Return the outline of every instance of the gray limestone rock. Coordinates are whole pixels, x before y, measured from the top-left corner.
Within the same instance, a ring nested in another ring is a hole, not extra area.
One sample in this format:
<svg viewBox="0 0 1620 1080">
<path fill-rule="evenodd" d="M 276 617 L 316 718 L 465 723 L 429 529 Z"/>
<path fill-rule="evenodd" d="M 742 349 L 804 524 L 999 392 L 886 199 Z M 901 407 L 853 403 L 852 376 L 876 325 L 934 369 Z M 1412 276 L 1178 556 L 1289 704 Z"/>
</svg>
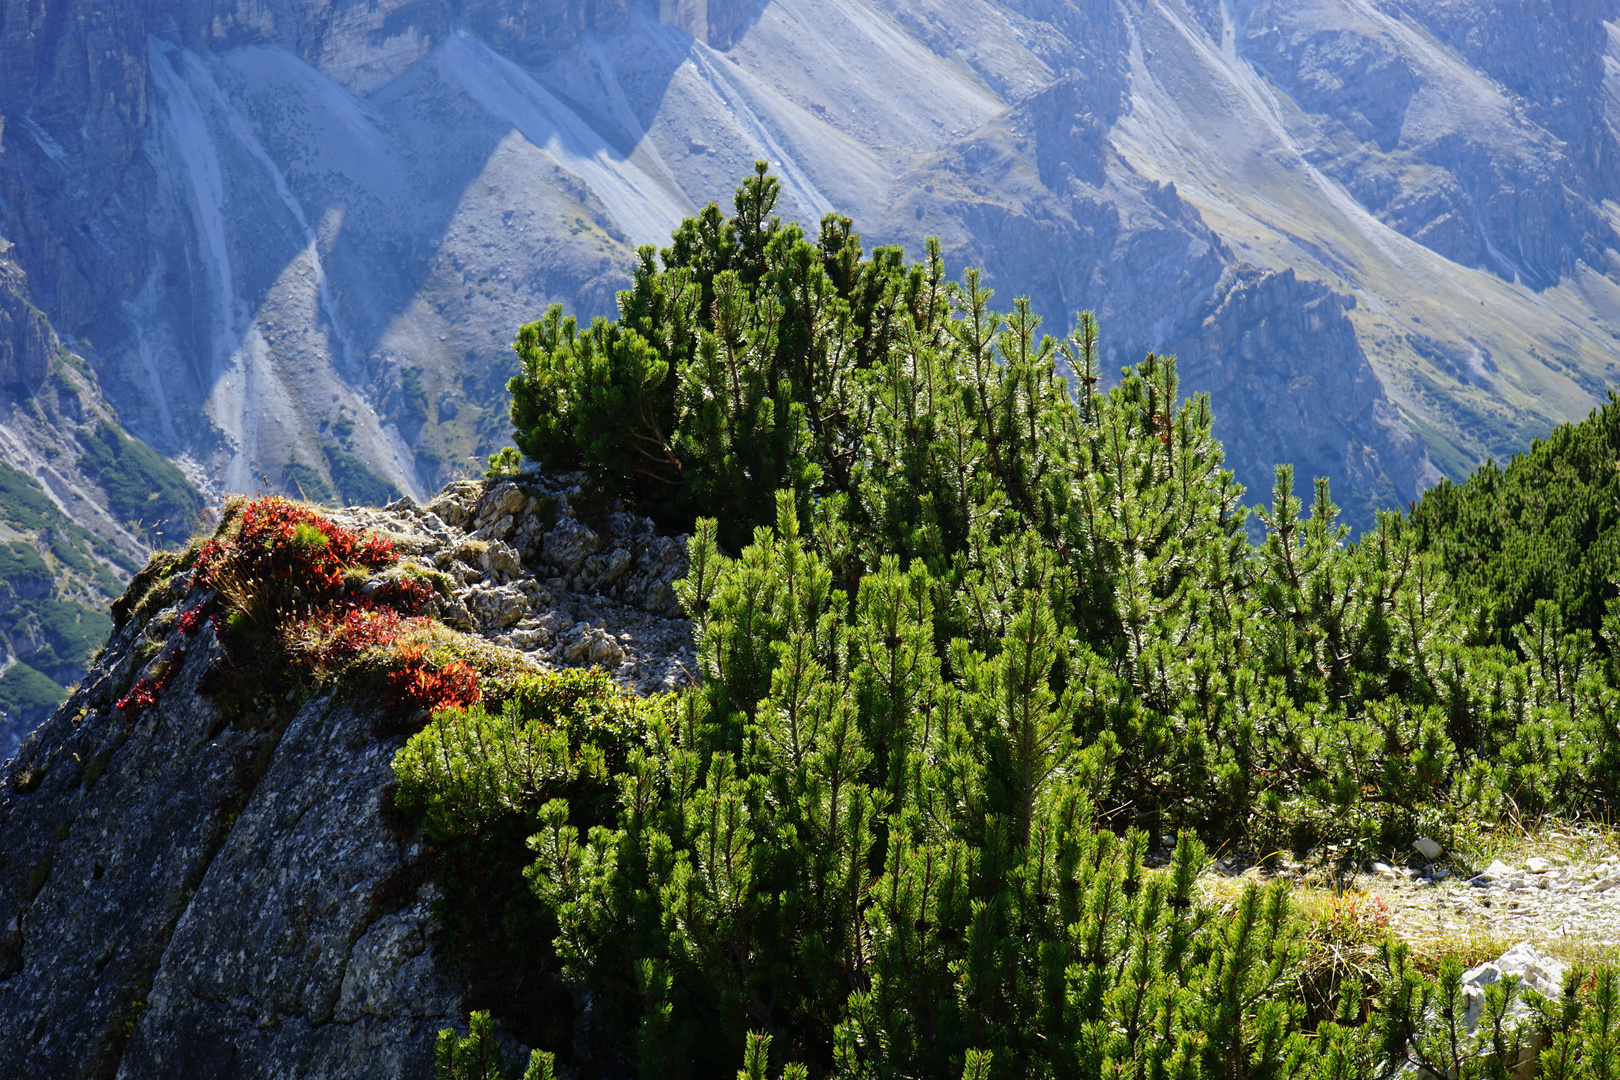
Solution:
<svg viewBox="0 0 1620 1080">
<path fill-rule="evenodd" d="M 0 1055 L 16 1077 L 306 1076 L 428 1076 L 432 1034 L 455 1018 L 462 991 L 423 960 L 431 922 L 420 898 L 394 914 L 377 907 L 373 894 L 409 867 L 419 848 L 385 823 L 378 809 L 398 740 L 373 742 L 369 717 L 328 697 L 310 702 L 278 734 L 268 712 L 232 717 L 191 688 L 219 654 L 210 634 L 170 638 L 154 663 L 185 655 L 154 707 L 138 715 L 113 705 L 132 680 L 143 629 L 131 624 L 110 643 L 107 661 L 25 747 L 0 783 L 0 907 L 10 930 L 0 948 Z M 360 964 L 355 989 L 344 1006 L 344 984 L 350 963 Z M 375 927 L 386 916 L 397 943 L 385 947 Z"/>
<path fill-rule="evenodd" d="M 1432 862 L 1440 858 L 1445 851 L 1441 844 L 1429 837 L 1420 837 L 1414 840 L 1412 846 L 1422 857 Z"/>
<path fill-rule="evenodd" d="M 522 592 L 512 586 L 477 586 L 467 593 L 466 604 L 480 630 L 500 629 L 514 625 L 522 619 L 527 610 L 527 599 Z"/>
<path fill-rule="evenodd" d="M 191 604 L 189 575 L 158 582 L 154 612 L 121 626 L 78 691 L 0 773 L 0 1074 L 24 1080 L 82 1077 L 429 1077 L 434 1034 L 459 1020 L 466 988 L 434 963 L 434 896 L 419 839 L 385 809 L 399 737 L 374 739 L 369 708 L 346 701 L 339 685 L 286 716 L 262 701 L 230 714 L 194 687 L 222 650 L 206 630 L 180 635 L 175 618 Z M 343 526 L 390 536 L 419 568 L 445 564 L 508 581 L 447 585 L 433 606 L 441 618 L 513 651 L 518 667 L 597 666 L 639 693 L 677 689 L 693 681 L 691 625 L 666 607 L 548 588 L 510 545 L 471 536 L 483 507 L 563 549 L 595 533 L 573 518 L 565 484 L 535 476 L 518 484 L 463 484 L 422 507 L 403 500 L 386 509 L 351 508 L 330 513 Z M 633 582 L 638 600 L 684 571 L 684 542 L 657 535 L 646 519 L 610 512 L 608 573 L 614 586 Z M 114 707 L 136 680 L 173 668 L 151 709 L 141 712 Z M 653 551 L 654 578 L 630 559 L 631 551 Z"/>
<path fill-rule="evenodd" d="M 565 498 L 560 498 L 558 504 L 562 514 L 556 524 L 545 533 L 541 548 L 541 558 L 543 562 L 559 570 L 566 576 L 578 574 L 586 559 L 601 549 L 602 539 L 587 526 L 579 522 L 566 512 L 569 504 Z"/>
</svg>

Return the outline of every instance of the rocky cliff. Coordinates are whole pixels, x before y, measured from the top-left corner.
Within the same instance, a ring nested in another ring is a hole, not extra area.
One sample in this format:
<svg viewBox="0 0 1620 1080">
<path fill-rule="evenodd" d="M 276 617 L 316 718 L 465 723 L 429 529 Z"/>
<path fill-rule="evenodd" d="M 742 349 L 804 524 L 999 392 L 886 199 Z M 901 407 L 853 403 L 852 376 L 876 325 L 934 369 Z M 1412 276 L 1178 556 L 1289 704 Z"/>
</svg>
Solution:
<svg viewBox="0 0 1620 1080">
<path fill-rule="evenodd" d="M 135 580 L 104 654 L 69 701 L 0 773 L 0 1056 L 17 1077 L 279 1077 L 430 1076 L 433 1033 L 459 1018 L 468 983 L 435 957 L 434 891 L 420 865 L 422 846 L 390 810 L 391 762 L 402 736 L 376 737 L 377 705 L 332 686 L 295 705 L 261 696 L 230 706 L 193 689 L 223 655 L 212 633 L 186 629 L 182 615 L 210 601 L 175 556 L 159 555 Z M 507 667 L 606 666 L 624 684 L 644 691 L 681 686 L 692 663 L 690 632 L 669 587 L 685 568 L 684 545 L 574 485 L 531 479 L 453 487 L 424 508 L 405 500 L 386 509 L 335 512 L 334 522 L 378 535 L 450 584 L 433 609 L 441 620 L 476 637 Z M 133 684 L 167 671 L 150 708 L 118 707 Z"/>
<path fill-rule="evenodd" d="M 1328 475 L 1334 497 L 1348 520 L 1363 522 L 1409 493 L 1423 490 L 1439 476 L 1417 437 L 1401 420 L 1358 341 L 1348 314 L 1357 301 L 1315 282 L 1301 281 L 1291 269 L 1279 273 L 1248 270 L 1232 274 L 1215 290 L 1216 301 L 1196 329 L 1170 346 L 1180 356 L 1182 377 L 1210 393 L 1212 406 L 1228 430 L 1247 430 L 1252 436 L 1227 443 L 1227 463 L 1249 490 L 1264 499 L 1277 463 L 1303 459 L 1311 461 L 1318 475 Z"/>
</svg>

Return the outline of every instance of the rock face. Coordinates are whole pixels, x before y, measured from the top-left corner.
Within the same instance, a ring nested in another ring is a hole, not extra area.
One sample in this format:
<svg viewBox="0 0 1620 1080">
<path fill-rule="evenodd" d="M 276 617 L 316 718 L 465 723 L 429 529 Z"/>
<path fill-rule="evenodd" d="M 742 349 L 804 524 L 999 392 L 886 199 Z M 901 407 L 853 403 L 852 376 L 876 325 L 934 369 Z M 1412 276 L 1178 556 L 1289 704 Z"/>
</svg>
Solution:
<svg viewBox="0 0 1620 1080">
<path fill-rule="evenodd" d="M 426 895 L 413 895 L 398 912 L 379 907 L 378 892 L 417 852 L 390 829 L 379 811 L 393 745 L 368 740 L 368 717 L 328 700 L 311 702 L 279 734 L 227 718 L 210 702 L 192 693 L 174 694 L 133 723 L 112 706 L 138 654 L 126 651 L 122 663 L 97 674 L 23 752 L 0 808 L 8 835 L 0 886 L 9 920 L 0 995 L 8 1007 L 0 1041 L 22 1076 L 335 1075 L 429 1075 L 423 1048 L 457 1012 L 458 988 L 434 971 L 428 953 Z M 213 649 L 194 649 L 176 681 L 200 678 Z M 132 650 L 144 632 L 131 624 L 111 650 Z M 255 778 L 255 761 L 268 756 L 264 776 Z"/>
<path fill-rule="evenodd" d="M 1326 475 L 1347 519 L 1365 523 L 1377 509 L 1389 507 L 1404 493 L 1420 491 L 1439 477 L 1417 437 L 1402 423 L 1360 345 L 1347 314 L 1357 301 L 1315 282 L 1302 282 L 1288 269 L 1279 273 L 1249 271 L 1232 274 L 1218 289 L 1210 311 L 1196 331 L 1171 347 L 1181 358 L 1183 379 L 1210 392 L 1212 407 L 1226 429 L 1248 430 L 1251 437 L 1226 443 L 1228 464 L 1249 491 L 1263 496 L 1270 488 L 1275 464 L 1293 459 L 1309 461 L 1318 475 Z"/>
<path fill-rule="evenodd" d="M 56 336 L 44 314 L 29 302 L 24 276 L 15 262 L 2 262 L 0 266 L 0 385 L 19 388 L 22 392 L 19 396 L 27 396 L 29 388 L 42 383 L 56 354 Z"/>
<path fill-rule="evenodd" d="M 183 638 L 175 626 L 179 612 L 204 600 L 182 576 L 169 580 L 138 578 L 134 588 L 159 590 L 116 634 L 79 690 L 0 773 L 0 1058 L 17 1077 L 430 1077 L 434 1032 L 458 1020 L 466 987 L 434 963 L 433 887 L 419 867 L 421 844 L 387 809 L 392 757 L 403 739 L 372 737 L 370 708 L 329 692 L 286 717 L 267 702 L 233 715 L 191 689 L 220 652 L 208 632 Z M 405 501 L 385 510 L 338 511 L 333 520 L 388 536 L 417 562 L 437 566 L 457 584 L 439 603 L 441 617 L 518 652 L 519 664 L 606 666 L 626 684 L 648 689 L 680 686 L 692 666 L 690 628 L 678 615 L 668 585 L 684 571 L 684 543 L 657 534 L 646 521 L 593 502 L 578 485 L 533 479 L 452 487 L 424 509 Z M 114 707 L 138 676 L 179 657 L 180 666 L 153 707 L 139 714 Z"/>
</svg>

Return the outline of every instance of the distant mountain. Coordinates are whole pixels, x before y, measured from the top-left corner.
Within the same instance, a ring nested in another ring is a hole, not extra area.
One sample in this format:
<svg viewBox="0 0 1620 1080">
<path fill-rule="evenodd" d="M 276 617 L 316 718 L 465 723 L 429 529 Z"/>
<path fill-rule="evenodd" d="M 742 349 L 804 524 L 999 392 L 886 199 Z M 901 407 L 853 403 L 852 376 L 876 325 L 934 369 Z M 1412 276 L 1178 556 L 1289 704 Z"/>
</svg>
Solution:
<svg viewBox="0 0 1620 1080">
<path fill-rule="evenodd" d="M 189 478 L 160 454 L 123 431 L 116 411 L 104 399 L 94 367 L 66 347 L 32 299 L 26 275 L 13 257 L 14 250 L 0 237 L 0 762 L 10 757 L 24 735 L 49 715 L 83 674 L 112 627 L 106 609 L 144 559 L 150 546 L 185 538 L 195 527 L 204 502 Z"/>
<path fill-rule="evenodd" d="M 926 235 L 941 236 L 953 270 L 982 264 L 1003 306 L 1025 293 L 1057 332 L 1083 307 L 1099 311 L 1111 359 L 1122 365 L 1150 349 L 1180 354 L 1185 387 L 1213 394 L 1221 436 L 1243 483 L 1264 489 L 1278 460 L 1330 478 L 1353 523 L 1587 412 L 1620 377 L 1620 0 L 769 0 L 264 0 L 103 5 L 69 0 L 48 5 L 0 4 L 0 223 L 32 305 L 87 363 L 123 429 L 175 461 L 207 492 L 263 488 L 362 502 L 430 491 L 504 443 L 512 330 L 556 301 L 585 316 L 610 313 L 639 244 L 661 243 L 684 212 L 728 196 L 756 158 L 769 159 L 786 186 L 785 216 L 849 213 L 869 243 L 902 243 L 915 258 Z M 0 440 L 0 457 L 36 477 L 51 464 L 16 440 Z M 14 418 L 37 384 L 8 387 Z"/>
</svg>

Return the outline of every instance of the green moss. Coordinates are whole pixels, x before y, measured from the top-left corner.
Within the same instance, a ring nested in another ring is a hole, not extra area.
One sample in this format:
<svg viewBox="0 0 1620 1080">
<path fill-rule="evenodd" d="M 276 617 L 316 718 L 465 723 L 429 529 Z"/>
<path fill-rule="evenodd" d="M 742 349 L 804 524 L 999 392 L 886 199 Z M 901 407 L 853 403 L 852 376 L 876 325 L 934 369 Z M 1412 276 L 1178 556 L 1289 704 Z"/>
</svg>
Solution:
<svg viewBox="0 0 1620 1080">
<path fill-rule="evenodd" d="M 440 623 L 433 622 L 400 638 L 389 645 L 371 649 L 357 658 L 344 672 L 340 692 L 344 700 L 355 701 L 380 696 L 389 671 L 395 666 L 399 650 L 425 646 L 425 657 L 430 666 L 437 669 L 459 662 L 467 664 L 477 671 L 487 702 L 499 702 L 510 694 L 517 681 L 535 675 L 535 669 L 519 654 L 510 649 L 490 643 L 481 637 L 454 630 Z M 431 575 L 418 573 L 413 575 L 432 581 Z"/>
<path fill-rule="evenodd" d="M 170 599 L 170 578 L 175 571 L 179 560 L 171 553 L 160 553 L 153 556 L 145 568 L 135 575 L 128 588 L 111 606 L 111 615 L 115 627 L 121 627 L 132 619 L 142 624 Z"/>
<path fill-rule="evenodd" d="M 396 571 L 403 576 L 407 576 L 430 583 L 437 594 L 443 597 L 449 597 L 454 589 L 454 583 L 448 575 L 436 569 L 412 561 L 400 563 Z"/>
</svg>

